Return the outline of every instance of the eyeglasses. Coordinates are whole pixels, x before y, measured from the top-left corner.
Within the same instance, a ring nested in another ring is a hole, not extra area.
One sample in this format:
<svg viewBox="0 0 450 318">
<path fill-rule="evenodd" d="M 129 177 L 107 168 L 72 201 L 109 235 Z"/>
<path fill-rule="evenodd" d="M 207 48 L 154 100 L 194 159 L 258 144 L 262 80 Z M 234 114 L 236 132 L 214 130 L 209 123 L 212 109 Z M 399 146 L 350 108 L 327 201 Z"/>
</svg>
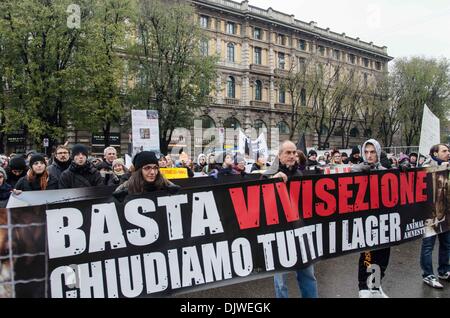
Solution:
<svg viewBox="0 0 450 318">
<path fill-rule="evenodd" d="M 149 171 L 151 170 L 156 171 L 160 168 L 157 166 L 144 166 L 142 169 L 145 171 Z"/>
</svg>

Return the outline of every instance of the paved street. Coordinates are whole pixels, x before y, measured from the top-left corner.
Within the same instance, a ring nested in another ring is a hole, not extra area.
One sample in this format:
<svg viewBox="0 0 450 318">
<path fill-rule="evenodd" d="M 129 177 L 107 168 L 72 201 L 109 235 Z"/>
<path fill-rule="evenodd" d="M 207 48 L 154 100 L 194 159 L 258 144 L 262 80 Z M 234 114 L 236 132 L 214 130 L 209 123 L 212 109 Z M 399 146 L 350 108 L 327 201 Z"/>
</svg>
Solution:
<svg viewBox="0 0 450 318">
<path fill-rule="evenodd" d="M 419 261 L 421 240 L 392 248 L 390 264 L 383 282 L 383 289 L 391 298 L 450 298 L 450 283 L 444 283 L 444 290 L 435 290 L 422 283 Z M 316 273 L 318 281 L 319 296 L 323 298 L 348 298 L 357 297 L 358 293 L 357 284 L 357 265 L 359 254 L 354 254 L 320 262 L 316 266 Z M 273 279 L 265 278 L 259 280 L 187 294 L 176 296 L 180 297 L 219 298 L 274 298 Z M 300 297 L 294 274 L 289 274 L 289 291 L 292 297 Z M 434 254 L 435 270 L 437 267 L 437 259 L 438 243 L 436 243 Z"/>
</svg>

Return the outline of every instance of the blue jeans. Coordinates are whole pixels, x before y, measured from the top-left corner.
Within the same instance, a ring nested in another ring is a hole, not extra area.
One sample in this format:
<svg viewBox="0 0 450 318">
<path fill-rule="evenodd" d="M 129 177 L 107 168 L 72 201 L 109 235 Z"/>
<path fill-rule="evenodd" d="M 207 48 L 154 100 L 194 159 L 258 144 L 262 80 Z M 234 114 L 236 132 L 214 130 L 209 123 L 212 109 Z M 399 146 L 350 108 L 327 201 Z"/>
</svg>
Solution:
<svg viewBox="0 0 450 318">
<path fill-rule="evenodd" d="M 433 269 L 432 258 L 432 254 L 436 239 L 437 236 L 439 240 L 438 274 L 444 274 L 450 270 L 449 260 L 450 256 L 450 232 L 445 232 L 432 237 L 424 238 L 422 242 L 421 254 L 421 258 L 420 262 L 423 273 L 423 277 L 426 277 L 430 275 L 434 275 Z"/>
<path fill-rule="evenodd" d="M 314 266 L 313 265 L 296 271 L 296 276 L 298 284 L 302 298 L 318 298 L 317 283 L 316 278 L 314 274 Z M 276 298 L 288 298 L 288 291 L 286 279 L 287 275 L 286 272 L 282 274 L 275 274 L 274 279 L 275 294 Z"/>
</svg>

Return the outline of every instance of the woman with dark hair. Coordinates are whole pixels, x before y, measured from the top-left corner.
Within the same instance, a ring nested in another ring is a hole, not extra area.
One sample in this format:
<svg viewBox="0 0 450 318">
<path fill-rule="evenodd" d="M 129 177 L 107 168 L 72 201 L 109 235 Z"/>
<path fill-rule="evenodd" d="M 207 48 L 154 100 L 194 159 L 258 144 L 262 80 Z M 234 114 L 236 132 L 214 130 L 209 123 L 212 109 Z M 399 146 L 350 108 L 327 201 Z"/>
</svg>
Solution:
<svg viewBox="0 0 450 318">
<path fill-rule="evenodd" d="M 40 154 L 35 154 L 31 156 L 29 163 L 30 168 L 25 176 L 20 179 L 15 186 L 15 190 L 26 191 L 54 190 L 58 189 L 58 180 L 47 172 L 47 164 L 44 156 Z"/>
<path fill-rule="evenodd" d="M 117 188 L 113 195 L 120 200 L 124 199 L 128 195 L 137 195 L 145 193 L 163 190 L 166 190 L 172 194 L 179 191 L 180 187 L 167 180 L 160 172 L 158 163 L 159 161 L 154 152 L 144 151 L 136 155 L 133 160 L 134 171 L 129 180 L 124 183 Z"/>
<path fill-rule="evenodd" d="M 308 160 L 305 154 L 301 150 L 297 150 L 296 159 L 298 166 L 298 170 L 302 171 L 306 170 L 307 162 Z"/>
</svg>

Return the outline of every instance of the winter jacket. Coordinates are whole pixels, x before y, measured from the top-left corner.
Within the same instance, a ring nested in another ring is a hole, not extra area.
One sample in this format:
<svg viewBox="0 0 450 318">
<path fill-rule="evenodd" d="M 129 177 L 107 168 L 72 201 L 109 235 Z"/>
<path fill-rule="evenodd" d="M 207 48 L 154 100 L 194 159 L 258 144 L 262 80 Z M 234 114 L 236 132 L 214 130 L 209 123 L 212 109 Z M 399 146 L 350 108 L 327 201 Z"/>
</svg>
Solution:
<svg viewBox="0 0 450 318">
<path fill-rule="evenodd" d="M 145 187 L 145 192 L 143 193 L 149 193 L 157 191 L 166 191 L 170 193 L 171 194 L 176 194 L 181 188 L 181 187 L 169 181 L 168 180 L 168 185 L 164 187 L 160 188 L 155 188 L 157 187 L 152 184 L 147 184 Z M 122 184 L 114 191 L 113 196 L 117 201 L 121 202 L 128 201 L 126 200 L 129 194 L 128 187 L 129 181 L 126 181 L 126 182 Z"/>
<path fill-rule="evenodd" d="M 12 189 L 13 189 L 9 184 L 4 182 L 0 187 L 0 201 L 7 201 L 9 198 L 11 194 Z"/>
<path fill-rule="evenodd" d="M 5 170 L 7 174 L 7 183 L 13 188 L 15 188 L 16 184 L 22 177 L 26 176 L 27 172 L 27 169 L 23 170 L 22 174 L 18 176 L 17 176 L 11 172 L 11 168 L 9 167 L 8 166 Z"/>
<path fill-rule="evenodd" d="M 60 179 L 62 172 L 63 172 L 69 168 L 71 164 L 71 161 L 64 162 L 64 163 L 59 161 L 55 158 L 53 163 L 47 168 L 49 175 L 50 175 L 54 177 L 58 180 Z"/>
<path fill-rule="evenodd" d="M 62 173 L 59 182 L 59 189 L 66 189 L 79 188 L 100 186 L 103 185 L 103 179 L 100 174 L 100 173 L 92 164 L 88 162 L 83 166 L 79 166 L 72 162 L 69 168 Z"/>
<path fill-rule="evenodd" d="M 27 176 L 20 178 L 15 187 L 15 189 L 23 191 L 42 191 L 40 184 L 41 176 L 37 176 L 33 182 L 30 182 L 27 177 Z M 46 189 L 44 190 L 54 190 L 58 189 L 58 180 L 54 177 L 49 175 L 48 183 Z"/>
</svg>

